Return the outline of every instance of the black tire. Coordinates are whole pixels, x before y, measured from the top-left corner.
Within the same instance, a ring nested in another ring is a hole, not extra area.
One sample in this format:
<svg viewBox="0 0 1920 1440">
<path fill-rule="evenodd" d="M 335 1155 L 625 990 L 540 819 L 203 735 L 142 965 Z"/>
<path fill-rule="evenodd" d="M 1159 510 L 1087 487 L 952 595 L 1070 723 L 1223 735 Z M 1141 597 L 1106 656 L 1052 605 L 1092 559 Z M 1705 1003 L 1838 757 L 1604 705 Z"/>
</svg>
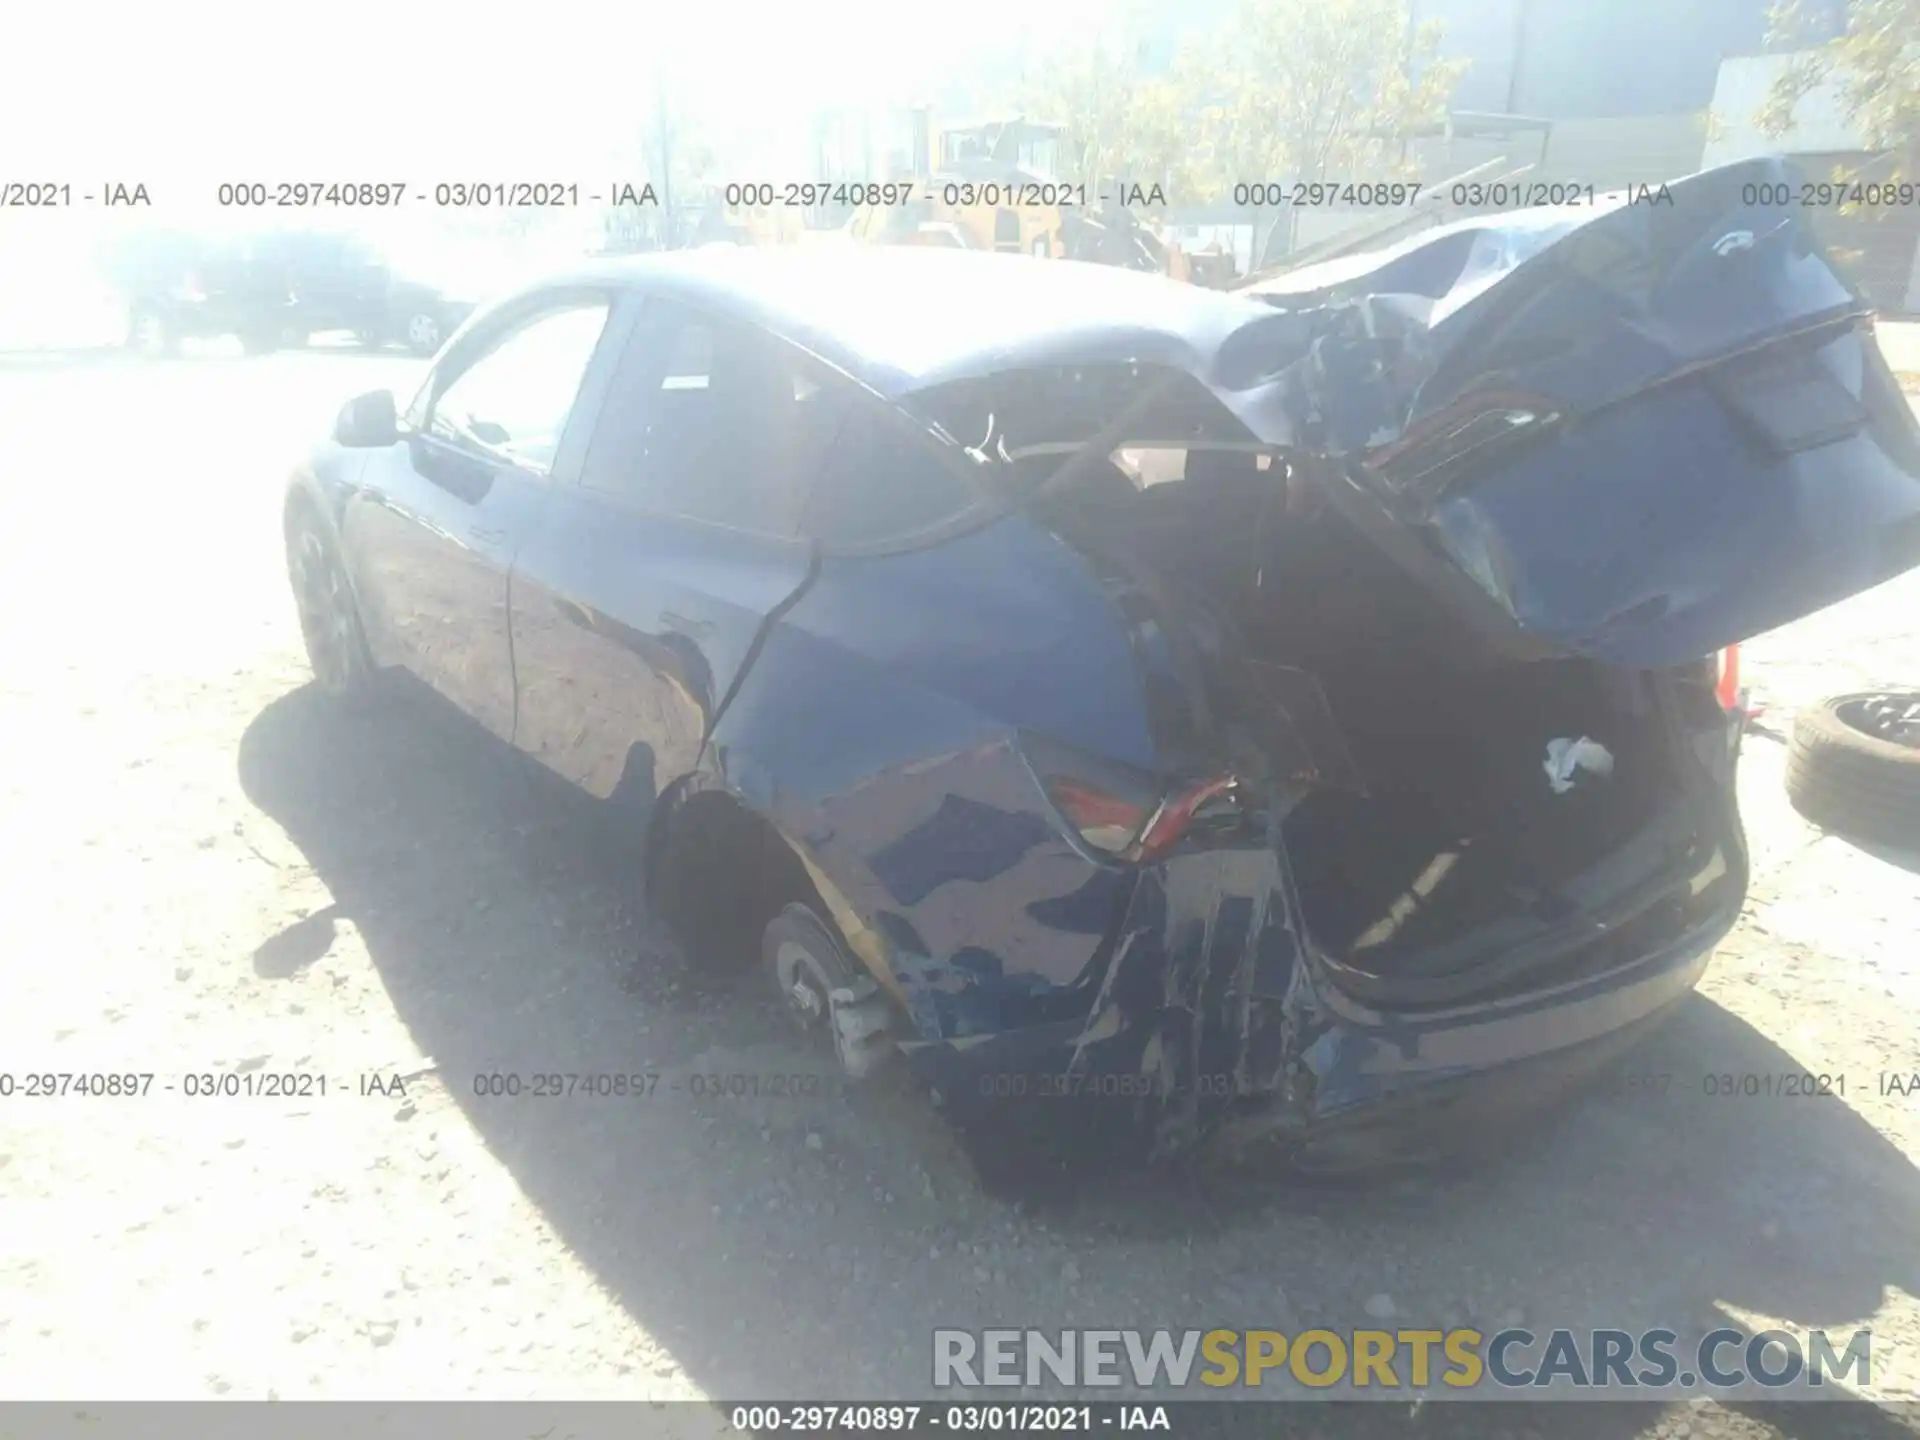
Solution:
<svg viewBox="0 0 1920 1440">
<path fill-rule="evenodd" d="M 806 904 L 797 902 L 786 905 L 766 926 L 761 943 L 761 967 L 779 1001 L 809 1034 L 831 1052 L 835 1047 L 829 991 L 854 986 L 860 974 L 827 925 Z"/>
<path fill-rule="evenodd" d="M 403 341 L 410 353 L 422 358 L 430 358 L 436 354 L 444 342 L 447 331 L 440 316 L 425 310 L 409 312 L 399 328 Z"/>
<path fill-rule="evenodd" d="M 130 311 L 126 347 L 138 354 L 150 357 L 168 357 L 176 354 L 179 347 L 179 336 L 162 311 L 155 306 L 143 304 L 136 306 Z"/>
<path fill-rule="evenodd" d="M 333 544 L 315 516 L 298 509 L 288 520 L 286 536 L 289 574 L 303 638 L 316 685 L 327 694 L 352 703 L 364 702 L 376 690 L 377 674 L 350 581 Z"/>
<path fill-rule="evenodd" d="M 723 988 L 753 972 L 768 909 L 759 904 L 752 882 L 737 883 L 741 875 L 760 877 L 759 862 L 764 853 L 757 819 L 731 806 L 707 807 L 700 798 L 671 789 L 652 806 L 647 843 L 647 891 L 650 908 L 664 921 L 691 958 L 699 981 Z"/>
<path fill-rule="evenodd" d="M 1860 692 L 1833 697 L 1796 717 L 1789 752 L 1785 786 L 1792 804 L 1805 817 L 1822 828 L 1895 847 L 1920 845 L 1920 747 L 1898 743 L 1858 728 L 1865 707 L 1887 696 L 1887 692 Z M 1920 694 L 1898 698 L 1920 703 Z"/>
</svg>

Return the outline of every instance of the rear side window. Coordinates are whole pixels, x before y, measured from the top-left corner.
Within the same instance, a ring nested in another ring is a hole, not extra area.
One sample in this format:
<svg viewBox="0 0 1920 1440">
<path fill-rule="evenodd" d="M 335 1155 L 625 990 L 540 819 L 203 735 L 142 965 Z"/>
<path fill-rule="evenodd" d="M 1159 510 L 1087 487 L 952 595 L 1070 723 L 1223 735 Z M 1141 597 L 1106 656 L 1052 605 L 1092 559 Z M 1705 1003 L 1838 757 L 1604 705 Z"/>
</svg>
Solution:
<svg viewBox="0 0 1920 1440">
<path fill-rule="evenodd" d="M 851 404 L 834 443 L 820 466 L 801 524 L 806 534 L 832 546 L 852 548 L 894 542 L 947 522 L 970 507 L 975 496 L 964 480 L 933 451 L 933 442 L 914 433 L 904 421 L 897 423 L 865 404 Z"/>
<path fill-rule="evenodd" d="M 670 302 L 649 298 L 626 351 L 590 447 L 581 479 L 584 487 L 633 499 L 647 508 L 758 533 L 789 536 L 796 532 L 801 496 L 841 420 L 841 399 L 802 353 L 752 326 L 710 317 Z"/>
<path fill-rule="evenodd" d="M 667 365 L 658 385 L 661 391 L 670 393 L 695 390 L 704 391 L 710 386 L 713 357 L 714 328 L 707 324 L 693 323 L 683 325 L 678 328 L 671 346 Z"/>
</svg>

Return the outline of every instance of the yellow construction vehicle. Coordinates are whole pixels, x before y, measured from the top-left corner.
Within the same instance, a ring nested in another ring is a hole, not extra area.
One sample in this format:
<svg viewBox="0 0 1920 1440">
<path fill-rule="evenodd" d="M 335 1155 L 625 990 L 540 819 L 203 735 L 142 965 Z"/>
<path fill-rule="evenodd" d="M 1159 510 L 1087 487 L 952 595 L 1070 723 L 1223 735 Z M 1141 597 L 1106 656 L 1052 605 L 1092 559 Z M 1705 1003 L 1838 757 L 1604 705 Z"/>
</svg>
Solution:
<svg viewBox="0 0 1920 1440">
<path fill-rule="evenodd" d="M 933 245 L 1089 261 L 1166 274 L 1198 284 L 1221 288 L 1234 279 L 1232 256 L 1207 252 L 1190 254 L 1161 238 L 1116 198 L 1127 187 L 1057 179 L 1066 127 L 1017 115 L 935 128 L 926 109 L 915 111 L 914 174 L 898 178 L 911 188 L 905 204 L 860 206 L 845 227 L 848 237 L 867 243 Z"/>
<path fill-rule="evenodd" d="M 799 243 L 807 229 L 805 212 L 795 207 L 766 204 L 728 203 L 725 192 L 717 192 L 709 197 L 695 236 L 703 243 L 724 242 L 761 246 Z M 774 186 L 754 194 L 766 193 L 771 197 Z M 736 187 L 747 191 L 754 187 Z"/>
<path fill-rule="evenodd" d="M 912 174 L 894 178 L 911 188 L 906 203 L 861 206 L 847 225 L 852 237 L 869 243 L 952 244 L 957 239 L 967 248 L 1050 257 L 1059 255 L 1062 210 L 1084 200 L 1082 187 L 1053 179 L 1064 128 L 1016 116 L 934 129 L 925 109 L 916 112 Z"/>
</svg>

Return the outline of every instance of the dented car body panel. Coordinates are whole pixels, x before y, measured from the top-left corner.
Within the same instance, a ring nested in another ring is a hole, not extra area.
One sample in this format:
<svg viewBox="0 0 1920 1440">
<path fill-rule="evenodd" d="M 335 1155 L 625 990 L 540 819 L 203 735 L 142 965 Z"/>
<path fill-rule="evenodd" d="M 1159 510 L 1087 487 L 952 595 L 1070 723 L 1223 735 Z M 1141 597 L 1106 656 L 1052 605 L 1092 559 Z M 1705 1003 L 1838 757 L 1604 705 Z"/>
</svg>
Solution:
<svg viewBox="0 0 1920 1440">
<path fill-rule="evenodd" d="M 712 761 L 846 899 L 883 949 L 877 977 L 902 998 L 919 1034 L 954 1037 L 1016 1027 L 1074 1005 L 1125 892 L 1127 872 L 1083 855 L 1050 820 L 1012 737 L 1025 728 L 1043 729 L 1089 747 L 1151 764 L 1153 753 L 1123 627 L 1089 579 L 1086 562 L 1037 527 L 1009 517 L 935 550 L 823 565 L 819 578 L 771 631 L 752 672 L 713 734 Z"/>
<path fill-rule="evenodd" d="M 1348 508 L 1366 511 L 1387 545 L 1454 602 L 1508 628 L 1514 652 L 1566 650 L 1636 667 L 1680 663 L 1876 584 L 1920 563 L 1920 430 L 1873 338 L 1869 311 L 1816 246 L 1801 215 L 1754 199 L 1794 193 L 1789 166 L 1763 159 L 1704 173 L 1585 212 L 1541 212 L 1502 226 L 1474 220 L 1421 236 L 1383 256 L 1307 269 L 1254 292 L 1307 326 L 1312 353 L 1293 363 L 1276 396 L 1240 405 L 1258 430 L 1348 461 L 1324 470 Z"/>
<path fill-rule="evenodd" d="M 911 1041 L 905 1047 L 916 1072 L 932 1086 L 957 1124 L 987 1142 L 1017 1134 L 1067 1159 L 1094 1161 L 1119 1154 L 1165 1158 L 1197 1152 L 1338 1168 L 1437 1157 L 1498 1119 L 1519 1123 L 1549 1109 L 1552 1102 L 1619 1053 L 1619 1046 L 1693 990 L 1734 916 L 1728 912 L 1630 968 L 1512 1004 L 1415 1017 L 1354 1013 L 1313 972 L 1298 932 L 1278 906 L 1283 890 L 1273 852 L 1254 851 L 1233 884 L 1212 855 L 1191 869 L 1187 884 L 1158 874 L 1143 880 L 1107 985 L 1090 1017 L 961 1041 Z M 1435 1108 L 1449 1108 L 1466 1136 L 1433 1128 Z M 1250 873 L 1271 864 L 1264 886 Z"/>
<path fill-rule="evenodd" d="M 1138 875 L 1086 1018 L 991 1036 L 912 1042 L 906 1048 L 918 1072 L 941 1093 L 956 1121 L 986 1137 L 1020 1130 L 1051 1149 L 1174 1155 L 1202 1148 L 1239 1157 L 1265 1152 L 1299 1165 L 1342 1168 L 1441 1155 L 1495 1123 L 1533 1117 L 1608 1061 L 1696 986 L 1716 945 L 1736 921 L 1746 888 L 1748 856 L 1730 793 L 1738 735 L 1717 749 L 1703 736 L 1704 757 L 1727 796 L 1716 841 L 1667 882 L 1679 905 L 1652 927 L 1615 935 L 1607 961 L 1554 984 L 1449 1008 L 1394 1013 L 1357 1003 L 1333 982 L 1306 929 L 1282 844 L 1256 842 L 1184 853 Z"/>
<path fill-rule="evenodd" d="M 318 501 L 376 632 L 425 591 L 388 581 L 411 547 L 436 546 L 472 613 L 400 617 L 464 648 L 451 697 L 588 792 L 647 810 L 656 857 L 702 798 L 753 816 L 799 866 L 840 942 L 892 1001 L 899 1048 L 961 1126 L 996 1144 L 1029 1132 L 1052 1154 L 1280 1153 L 1301 1162 L 1366 1163 L 1436 1139 L 1441 1109 L 1475 1132 L 1542 1106 L 1685 996 L 1740 909 L 1748 868 L 1732 789 L 1739 730 L 1700 675 L 1713 649 L 1869 584 L 1905 563 L 1920 496 L 1913 418 L 1893 415 L 1862 310 L 1784 210 L 1763 216 L 1737 198 L 1777 173 L 1767 161 L 1675 183 L 1675 206 L 1521 218 L 1249 299 L 1069 262 L 908 250 L 849 256 L 687 254 L 593 269 L 512 298 L 470 322 L 418 403 L 430 428 L 438 395 L 545 305 L 601 296 L 610 313 L 538 468 L 492 453 L 487 484 L 428 495 L 429 476 L 324 458 L 295 487 Z M 1516 666 L 1598 696 L 1538 733 L 1496 716 L 1519 834 L 1437 832 L 1429 853 L 1386 860 L 1377 832 L 1401 833 L 1409 757 L 1347 747 L 1403 682 L 1371 691 L 1335 670 L 1378 649 L 1361 630 L 1306 668 L 1221 598 L 1271 595 L 1292 564 L 1283 544 L 1239 574 L 1227 559 L 1172 562 L 1152 528 L 1106 546 L 1081 483 L 1126 517 L 1156 490 L 1228 541 L 1287 529 L 1309 491 L 1346 536 L 1428 610 L 1480 635 L 1482 652 L 1403 683 L 1416 700 L 1447 684 L 1466 715 L 1489 667 Z M 1407 864 L 1407 877 L 1345 899 L 1304 847 L 1350 844 L 1352 869 Z M 1131 442 L 1187 446 L 1175 484 L 1128 480 L 1109 454 Z M 1541 741 L 1606 755 L 1608 767 L 1570 782 L 1541 767 Z M 1045 386 L 1091 386 L 1097 372 L 1124 380 L 1070 425 Z M 464 526 L 489 495 L 512 497 L 509 532 L 476 544 Z M 1456 886 L 1455 955 L 1415 934 Z M 682 345 L 699 325 L 762 347 L 731 376 L 728 344 Z M 884 534 L 874 528 L 910 481 L 937 497 Z M 432 533 L 380 548 L 410 513 L 439 516 Z M 692 513 L 729 486 L 745 497 L 728 513 Z"/>
</svg>

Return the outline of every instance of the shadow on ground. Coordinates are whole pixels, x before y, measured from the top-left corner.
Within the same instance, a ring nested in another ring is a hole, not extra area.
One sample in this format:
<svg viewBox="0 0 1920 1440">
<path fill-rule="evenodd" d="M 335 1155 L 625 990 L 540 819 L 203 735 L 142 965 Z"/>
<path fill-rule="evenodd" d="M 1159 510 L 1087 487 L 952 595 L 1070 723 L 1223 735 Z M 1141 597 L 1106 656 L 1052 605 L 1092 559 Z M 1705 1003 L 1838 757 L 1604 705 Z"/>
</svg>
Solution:
<svg viewBox="0 0 1920 1440">
<path fill-rule="evenodd" d="M 340 713 L 309 687 L 275 701 L 250 724 L 238 760 L 247 796 L 283 827 L 331 891 L 335 905 L 259 942 L 256 971 L 274 979 L 316 963 L 347 923 L 358 931 L 400 1015 L 473 1125 L 575 1253 L 709 1394 L 737 1398 L 887 1396 L 926 1393 L 935 1326 L 1352 1326 L 1385 1294 L 1400 1325 L 1665 1326 L 1695 1336 L 1742 1310 L 1845 1331 L 1872 1315 L 1888 1290 L 1920 1291 L 1920 1181 L 1906 1158 L 1841 1100 L 1722 1097 L 1702 1077 L 1834 1071 L 1833 1057 L 1795 1056 L 1710 1001 L 1693 998 L 1609 1082 L 1502 1163 L 1463 1175 L 1404 1178 L 1334 1191 L 1147 1175 L 1042 1209 L 984 1198 L 941 1128 L 904 1082 L 849 1092 L 754 991 L 693 976 L 634 909 L 636 860 L 594 807 L 434 701 L 411 697 L 366 716 Z M 474 1076 L 503 1072 L 657 1073 L 659 1087 L 645 1100 L 511 1100 L 476 1096 Z M 1629 1436 L 1647 1422 L 1645 1410 L 1561 1409 L 1511 1431 Z M 1836 1408 L 1785 1406 L 1785 1434 L 1899 1434 Z M 1406 1409 L 1383 1406 L 1378 1424 L 1406 1432 Z M 1418 1429 L 1453 1424 L 1426 1406 Z"/>
<path fill-rule="evenodd" d="M 1854 840 L 1843 835 L 1837 837 L 1846 840 L 1856 848 L 1882 862 L 1915 874 L 1920 874 L 1920 848 L 1906 847 L 1897 848 L 1870 842 Z"/>
</svg>

